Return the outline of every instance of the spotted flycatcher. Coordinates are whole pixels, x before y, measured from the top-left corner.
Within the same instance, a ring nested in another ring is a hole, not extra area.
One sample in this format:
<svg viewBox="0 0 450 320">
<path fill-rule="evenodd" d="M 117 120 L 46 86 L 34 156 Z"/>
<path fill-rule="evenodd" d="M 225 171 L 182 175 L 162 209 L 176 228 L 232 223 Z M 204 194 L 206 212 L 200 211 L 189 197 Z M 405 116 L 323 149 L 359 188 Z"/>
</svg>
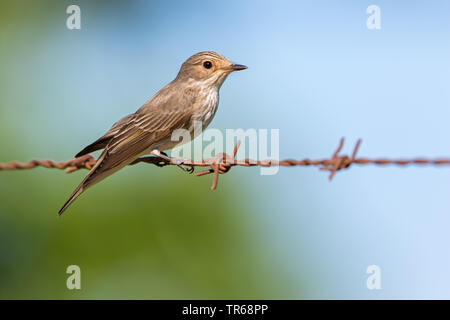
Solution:
<svg viewBox="0 0 450 320">
<path fill-rule="evenodd" d="M 214 52 L 201 52 L 192 56 L 183 63 L 177 76 L 174 80 L 162 89 L 134 113 L 123 118 L 114 124 L 108 132 L 97 140 L 86 147 L 75 156 L 78 157 L 100 149 L 104 149 L 95 165 L 69 198 L 60 210 L 59 214 L 63 213 L 72 202 L 86 189 L 131 163 L 139 157 L 146 154 L 152 154 L 163 158 L 167 158 L 163 151 L 168 150 L 184 142 L 175 141 L 171 139 L 172 132 L 178 129 L 187 129 L 193 137 L 194 130 L 194 122 L 201 121 L 203 130 L 209 125 L 217 110 L 219 99 L 219 89 L 228 75 L 234 71 L 246 69 L 246 66 L 232 63 L 223 56 Z"/>
</svg>

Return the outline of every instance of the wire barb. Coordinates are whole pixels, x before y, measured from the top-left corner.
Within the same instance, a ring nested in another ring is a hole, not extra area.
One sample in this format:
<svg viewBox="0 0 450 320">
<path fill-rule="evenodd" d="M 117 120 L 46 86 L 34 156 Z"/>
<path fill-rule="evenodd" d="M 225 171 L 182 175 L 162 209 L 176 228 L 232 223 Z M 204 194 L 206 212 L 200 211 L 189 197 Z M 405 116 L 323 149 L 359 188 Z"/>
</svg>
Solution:
<svg viewBox="0 0 450 320">
<path fill-rule="evenodd" d="M 337 149 L 333 154 L 330 160 L 334 164 L 324 164 L 318 169 L 322 170 L 326 170 L 330 171 L 329 178 L 330 182 L 332 180 L 336 172 L 340 170 L 349 168 L 351 164 L 355 162 L 357 153 L 361 143 L 361 139 L 358 139 L 357 143 L 356 143 L 352 153 L 352 157 L 350 159 L 347 155 L 339 156 L 339 154 L 343 147 L 344 143 L 344 138 L 341 138 L 340 142 Z"/>
<path fill-rule="evenodd" d="M 224 153 L 219 153 L 213 158 L 200 161 L 171 159 L 171 160 L 164 159 L 154 156 L 149 156 L 138 158 L 129 165 L 133 165 L 142 162 L 155 165 L 161 167 L 169 165 L 179 165 L 181 160 L 184 165 L 193 168 L 198 167 L 210 167 L 207 169 L 199 172 L 195 172 L 194 175 L 199 176 L 213 174 L 213 178 L 211 190 L 216 190 L 218 183 L 219 175 L 227 173 L 234 166 L 240 166 L 249 167 L 258 166 L 262 167 L 283 166 L 317 166 L 321 170 L 329 171 L 330 182 L 338 171 L 349 168 L 353 164 L 363 165 L 372 164 L 384 166 L 385 165 L 395 165 L 404 166 L 413 164 L 416 165 L 432 165 L 437 166 L 446 165 L 450 165 L 450 158 L 434 159 L 417 158 L 415 159 L 378 159 L 356 158 L 356 156 L 361 144 L 361 138 L 355 143 L 351 157 L 340 154 L 344 145 L 344 138 L 341 138 L 338 147 L 329 159 L 315 160 L 306 159 L 300 160 L 288 159 L 279 161 L 275 160 L 255 160 L 249 159 L 235 160 L 238 149 L 240 145 L 240 141 L 237 142 L 231 155 Z M 91 169 L 95 165 L 96 161 L 91 155 L 84 155 L 84 156 L 63 162 L 57 162 L 50 160 L 32 160 L 27 163 L 13 162 L 0 164 L 0 170 L 20 170 L 38 167 L 65 169 L 66 173 L 70 173 L 82 169 Z"/>
</svg>

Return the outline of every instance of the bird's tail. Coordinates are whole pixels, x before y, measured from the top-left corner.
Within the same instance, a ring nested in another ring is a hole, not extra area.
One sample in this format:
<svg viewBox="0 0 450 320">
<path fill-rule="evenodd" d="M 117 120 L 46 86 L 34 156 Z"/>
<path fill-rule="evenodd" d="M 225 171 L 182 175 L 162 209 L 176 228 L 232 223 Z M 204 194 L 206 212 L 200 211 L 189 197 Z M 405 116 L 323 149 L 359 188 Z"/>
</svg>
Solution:
<svg viewBox="0 0 450 320">
<path fill-rule="evenodd" d="M 107 147 L 97 161 L 95 165 L 88 174 L 78 186 L 71 195 L 59 211 L 58 214 L 61 215 L 73 202 L 80 195 L 90 186 L 104 179 L 107 175 L 103 174 L 102 176 L 100 173 L 101 163 L 102 163 L 107 153 Z"/>
<path fill-rule="evenodd" d="M 75 190 L 71 195 L 68 200 L 67 200 L 59 211 L 58 214 L 61 215 L 80 194 L 85 190 L 83 188 L 84 180 Z"/>
</svg>

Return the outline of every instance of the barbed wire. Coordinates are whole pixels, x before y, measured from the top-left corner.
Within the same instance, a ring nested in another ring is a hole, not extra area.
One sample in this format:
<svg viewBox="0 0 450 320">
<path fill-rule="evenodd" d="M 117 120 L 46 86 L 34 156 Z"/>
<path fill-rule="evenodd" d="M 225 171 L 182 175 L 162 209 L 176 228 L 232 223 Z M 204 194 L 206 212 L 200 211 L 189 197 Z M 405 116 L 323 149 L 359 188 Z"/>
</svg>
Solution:
<svg viewBox="0 0 450 320">
<path fill-rule="evenodd" d="M 234 166 L 252 167 L 257 166 L 263 167 L 284 166 L 288 167 L 293 166 L 317 166 L 321 170 L 329 171 L 329 180 L 332 180 L 336 172 L 348 168 L 353 164 L 363 165 L 372 164 L 384 166 L 387 165 L 397 165 L 401 166 L 412 165 L 450 165 L 450 158 L 432 159 L 421 158 L 411 159 L 393 159 L 381 158 L 377 159 L 361 158 L 356 157 L 358 151 L 361 144 L 361 138 L 356 142 L 351 156 L 343 155 L 339 155 L 344 145 L 344 138 L 341 138 L 338 147 L 330 158 L 317 160 L 303 159 L 304 160 L 286 159 L 281 161 L 268 159 L 269 160 L 254 160 L 250 159 L 234 160 L 241 142 L 237 142 L 231 155 L 224 153 L 217 154 L 214 158 L 206 159 L 201 161 L 185 160 L 181 161 L 182 165 L 190 168 L 189 172 L 197 176 L 213 174 L 213 179 L 211 190 L 215 190 L 217 187 L 219 175 L 226 173 Z M 15 161 L 8 163 L 0 163 L 0 171 L 5 170 L 20 170 L 38 167 L 65 169 L 66 173 L 74 172 L 80 169 L 92 169 L 96 162 L 96 159 L 90 155 L 85 155 L 68 161 L 60 162 L 56 162 L 52 160 L 39 160 L 35 159 L 25 163 Z M 180 166 L 180 159 L 175 159 L 169 160 L 153 156 L 145 156 L 137 159 L 129 165 L 133 165 L 143 162 L 161 167 L 168 165 L 175 165 Z M 210 168 L 199 172 L 194 172 L 194 167 L 208 167 Z"/>
</svg>

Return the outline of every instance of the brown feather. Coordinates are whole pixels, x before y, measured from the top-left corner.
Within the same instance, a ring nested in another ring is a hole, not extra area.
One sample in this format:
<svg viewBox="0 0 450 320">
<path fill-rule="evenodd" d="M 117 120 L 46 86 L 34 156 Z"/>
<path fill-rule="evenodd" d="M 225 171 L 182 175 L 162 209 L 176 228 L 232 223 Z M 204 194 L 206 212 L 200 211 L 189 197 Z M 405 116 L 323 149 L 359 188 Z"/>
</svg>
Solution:
<svg viewBox="0 0 450 320">
<path fill-rule="evenodd" d="M 130 115 L 124 117 L 120 120 L 115 123 L 108 132 L 97 140 L 86 147 L 74 156 L 76 157 L 80 157 L 82 156 L 101 149 L 104 149 L 107 145 L 111 138 L 115 136 L 119 131 L 122 127 L 122 126 L 126 124 L 133 115 L 134 114 L 130 114 Z"/>
<path fill-rule="evenodd" d="M 109 140 L 108 138 L 102 137 L 98 139 L 98 140 L 87 146 L 85 148 L 75 155 L 76 158 L 104 148 L 105 148 Z"/>
<path fill-rule="evenodd" d="M 88 180 L 90 180 L 91 176 L 95 173 L 102 162 L 107 153 L 107 149 L 105 149 L 105 150 L 102 154 L 97 161 L 95 165 L 90 171 L 88 174 L 72 193 L 71 195 L 61 208 L 58 213 L 60 215 L 72 204 L 75 199 L 79 196 L 92 184 L 87 184 Z"/>
</svg>

